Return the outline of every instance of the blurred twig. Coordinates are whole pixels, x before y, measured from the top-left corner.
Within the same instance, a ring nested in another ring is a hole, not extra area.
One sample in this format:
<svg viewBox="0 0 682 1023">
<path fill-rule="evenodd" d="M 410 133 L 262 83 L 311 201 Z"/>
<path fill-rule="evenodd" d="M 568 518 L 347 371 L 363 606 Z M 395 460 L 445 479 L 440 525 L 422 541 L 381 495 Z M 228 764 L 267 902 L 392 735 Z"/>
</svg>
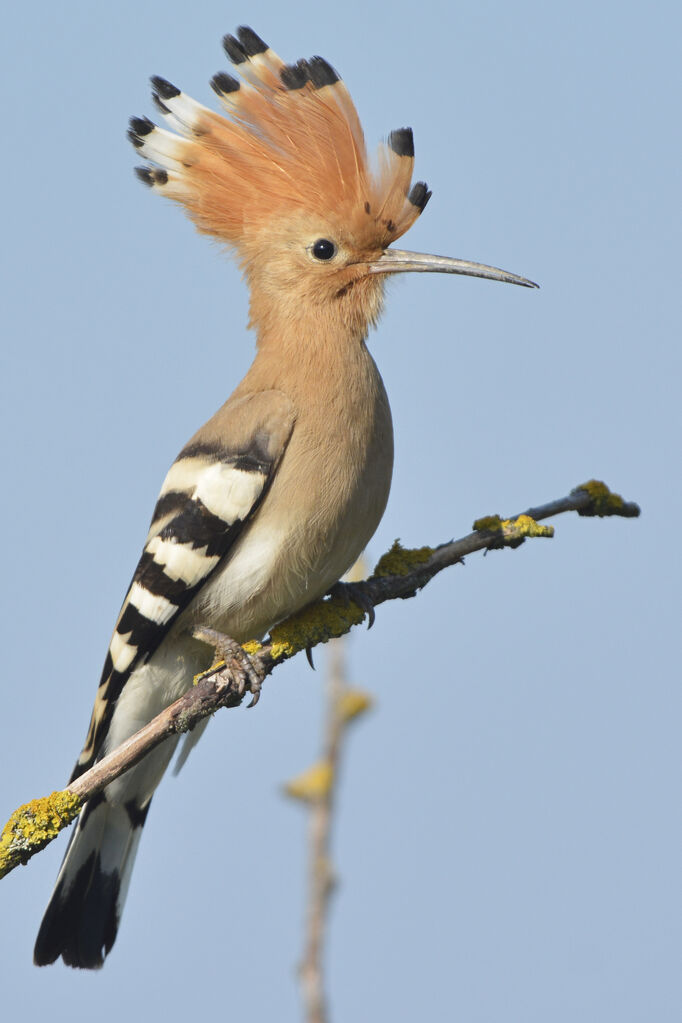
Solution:
<svg viewBox="0 0 682 1023">
<path fill-rule="evenodd" d="M 331 641 L 328 652 L 326 698 L 326 716 L 321 760 L 286 785 L 285 790 L 290 797 L 306 802 L 310 808 L 306 919 L 303 957 L 299 969 L 307 1023 L 327 1023 L 328 1017 L 324 975 L 324 948 L 330 901 L 335 883 L 331 846 L 334 811 L 341 761 L 344 752 L 349 724 L 371 706 L 371 697 L 361 690 L 352 688 L 347 681 L 346 658 L 346 637 Z M 362 578 L 363 570 L 354 579 Z"/>
</svg>

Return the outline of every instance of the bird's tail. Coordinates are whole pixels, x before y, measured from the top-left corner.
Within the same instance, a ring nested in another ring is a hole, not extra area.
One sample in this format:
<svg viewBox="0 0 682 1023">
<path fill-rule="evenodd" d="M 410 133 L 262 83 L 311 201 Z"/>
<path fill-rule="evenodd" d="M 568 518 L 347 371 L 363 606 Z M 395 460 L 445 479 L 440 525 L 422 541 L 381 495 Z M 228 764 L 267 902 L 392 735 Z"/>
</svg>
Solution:
<svg viewBox="0 0 682 1023">
<path fill-rule="evenodd" d="M 86 804 L 81 813 L 64 858 L 53 893 L 43 918 L 34 949 L 34 963 L 39 966 L 51 964 L 61 955 L 65 964 L 76 968 L 99 969 L 114 943 L 141 833 L 151 799 L 141 810 L 133 800 L 125 804 L 111 804 L 101 792 Z"/>
</svg>

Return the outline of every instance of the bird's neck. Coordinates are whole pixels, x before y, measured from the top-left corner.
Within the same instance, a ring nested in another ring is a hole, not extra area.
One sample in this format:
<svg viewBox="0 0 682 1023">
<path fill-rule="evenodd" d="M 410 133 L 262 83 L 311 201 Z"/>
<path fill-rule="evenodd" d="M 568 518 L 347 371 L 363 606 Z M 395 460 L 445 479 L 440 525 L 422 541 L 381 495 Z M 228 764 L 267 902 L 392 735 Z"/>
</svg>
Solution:
<svg viewBox="0 0 682 1023">
<path fill-rule="evenodd" d="M 257 325 L 258 336 L 256 357 L 240 388 L 245 391 L 274 388 L 282 390 L 295 400 L 303 396 L 308 403 L 318 394 L 346 393 L 350 401 L 367 399 L 369 390 L 374 390 L 378 373 L 365 344 L 366 329 L 353 328 L 338 317 L 320 314 L 303 318 L 272 315 L 264 326 Z"/>
</svg>

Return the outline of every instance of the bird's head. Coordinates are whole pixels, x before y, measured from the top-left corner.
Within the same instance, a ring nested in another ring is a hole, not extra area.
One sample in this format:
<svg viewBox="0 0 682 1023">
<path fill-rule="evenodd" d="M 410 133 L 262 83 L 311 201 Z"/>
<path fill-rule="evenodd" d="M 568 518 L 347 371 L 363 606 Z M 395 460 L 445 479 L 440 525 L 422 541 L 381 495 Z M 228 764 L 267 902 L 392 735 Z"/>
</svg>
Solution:
<svg viewBox="0 0 682 1023">
<path fill-rule="evenodd" d="M 449 272 L 485 277 L 533 287 L 532 282 L 492 267 L 449 258 L 406 252 L 390 247 L 419 217 L 431 195 L 424 182 L 412 183 L 414 156 L 412 130 L 405 127 L 391 133 L 380 150 L 377 169 L 370 167 L 360 121 L 345 84 L 321 56 L 287 65 L 250 29 L 242 26 L 235 37 L 226 35 L 223 46 L 241 77 L 217 73 L 211 82 L 230 118 L 223 117 L 193 100 L 162 78 L 152 78 L 155 102 L 172 130 L 159 129 L 147 118 L 132 118 L 128 136 L 144 157 L 157 166 L 137 168 L 139 176 L 156 191 L 183 204 L 199 230 L 229 244 L 237 254 L 251 291 L 251 324 L 260 332 L 306 322 L 331 322 L 362 338 L 381 313 L 385 275 L 407 271 Z"/>
</svg>

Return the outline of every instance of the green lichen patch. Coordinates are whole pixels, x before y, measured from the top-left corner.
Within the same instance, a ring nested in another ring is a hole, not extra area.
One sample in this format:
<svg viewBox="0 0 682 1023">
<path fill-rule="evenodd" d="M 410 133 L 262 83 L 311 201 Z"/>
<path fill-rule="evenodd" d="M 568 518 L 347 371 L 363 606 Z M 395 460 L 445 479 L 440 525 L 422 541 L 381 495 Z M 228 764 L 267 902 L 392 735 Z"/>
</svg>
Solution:
<svg viewBox="0 0 682 1023">
<path fill-rule="evenodd" d="M 0 878 L 21 863 L 26 863 L 31 856 L 52 841 L 61 830 L 68 825 L 77 817 L 82 805 L 80 798 L 68 790 L 53 792 L 50 796 L 33 800 L 21 807 L 12 814 L 0 837 Z"/>
<path fill-rule="evenodd" d="M 472 527 L 474 531 L 497 531 L 501 530 L 503 521 L 499 515 L 493 514 L 475 520 Z"/>
<path fill-rule="evenodd" d="M 374 570 L 373 577 L 404 576 L 409 575 L 417 566 L 427 563 L 434 553 L 433 548 L 426 546 L 415 549 L 404 549 L 397 538 L 389 550 L 381 557 Z"/>
<path fill-rule="evenodd" d="M 578 510 L 578 514 L 582 516 L 596 516 L 603 517 L 623 514 L 625 503 L 621 495 L 612 492 L 604 482 L 592 479 L 575 488 L 571 493 L 586 492 L 591 498 L 590 506 Z"/>
</svg>

